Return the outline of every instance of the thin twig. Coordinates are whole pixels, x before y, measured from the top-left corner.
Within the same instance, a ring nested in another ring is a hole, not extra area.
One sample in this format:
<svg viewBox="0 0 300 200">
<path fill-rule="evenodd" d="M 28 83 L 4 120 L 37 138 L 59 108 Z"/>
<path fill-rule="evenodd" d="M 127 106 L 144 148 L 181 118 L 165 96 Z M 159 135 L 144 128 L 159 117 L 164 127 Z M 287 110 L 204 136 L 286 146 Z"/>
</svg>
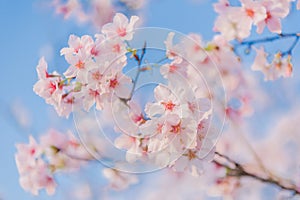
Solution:
<svg viewBox="0 0 300 200">
<path fill-rule="evenodd" d="M 144 42 L 144 45 L 142 49 L 141 55 L 139 56 L 136 54 L 134 54 L 134 57 L 138 63 L 138 67 L 135 78 L 134 78 L 133 82 L 133 86 L 131 90 L 130 94 L 128 98 L 121 98 L 119 99 L 125 103 L 125 104 L 132 99 L 133 94 L 136 87 L 137 82 L 140 75 L 141 70 L 140 70 L 143 59 L 146 52 L 146 42 Z"/>
</svg>

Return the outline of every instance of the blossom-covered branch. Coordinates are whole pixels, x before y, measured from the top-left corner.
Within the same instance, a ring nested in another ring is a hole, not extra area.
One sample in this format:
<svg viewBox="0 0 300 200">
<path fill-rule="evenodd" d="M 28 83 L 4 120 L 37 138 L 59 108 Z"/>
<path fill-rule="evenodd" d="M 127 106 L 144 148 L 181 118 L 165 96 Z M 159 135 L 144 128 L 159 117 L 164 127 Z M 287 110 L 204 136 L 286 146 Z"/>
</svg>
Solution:
<svg viewBox="0 0 300 200">
<path fill-rule="evenodd" d="M 271 184 L 284 190 L 292 191 L 295 194 L 300 195 L 300 191 L 298 187 L 290 181 L 282 180 L 280 178 L 268 177 L 261 176 L 247 170 L 244 166 L 233 160 L 227 156 L 222 154 L 218 152 L 216 152 L 217 157 L 212 161 L 218 166 L 223 167 L 227 170 L 226 175 L 230 177 L 242 178 L 243 177 L 250 177 L 256 180 L 263 182 L 267 184 Z"/>
<path fill-rule="evenodd" d="M 236 44 L 235 44 L 233 48 L 236 50 L 238 47 L 242 46 L 246 46 L 247 48 L 246 52 L 248 52 L 251 50 L 252 46 L 252 45 L 264 43 L 267 43 L 283 39 L 290 38 L 294 38 L 294 42 L 293 42 L 288 50 L 284 52 L 282 52 L 282 56 L 289 55 L 291 55 L 293 50 L 297 44 L 299 40 L 300 36 L 300 33 L 282 33 L 274 36 L 263 38 L 262 39 L 246 40 L 240 42 Z"/>
</svg>

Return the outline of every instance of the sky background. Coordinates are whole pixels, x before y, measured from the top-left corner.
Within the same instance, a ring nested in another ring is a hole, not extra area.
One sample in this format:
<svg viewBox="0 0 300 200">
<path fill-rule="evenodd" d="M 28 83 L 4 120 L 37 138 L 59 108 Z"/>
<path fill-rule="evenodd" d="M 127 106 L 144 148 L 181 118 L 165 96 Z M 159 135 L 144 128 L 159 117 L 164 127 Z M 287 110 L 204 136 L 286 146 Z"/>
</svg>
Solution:
<svg viewBox="0 0 300 200">
<path fill-rule="evenodd" d="M 55 70 L 63 72 L 68 66 L 59 55 L 60 48 L 67 46 L 69 34 L 84 35 L 98 32 L 89 25 L 79 25 L 72 20 L 64 21 L 61 16 L 55 15 L 53 9 L 42 6 L 44 1 L 22 1 L 0 0 L 0 65 L 1 69 L 0 88 L 0 132 L 1 136 L 0 145 L 0 197 L 6 200 L 13 200 L 20 199 L 24 200 L 37 199 L 65 199 L 64 189 L 73 188 L 73 182 L 80 179 L 91 180 L 101 185 L 106 183 L 93 179 L 94 176 L 101 178 L 99 169 L 94 164 L 83 169 L 82 175 L 63 175 L 59 180 L 62 185 L 56 196 L 50 198 L 43 194 L 39 197 L 34 197 L 21 189 L 18 180 L 19 176 L 15 164 L 14 155 L 16 151 L 15 144 L 28 141 L 28 134 L 37 136 L 47 131 L 51 126 L 66 131 L 73 121 L 57 117 L 52 107 L 47 105 L 42 98 L 38 97 L 32 90 L 34 84 L 37 80 L 37 75 L 35 69 L 39 59 L 42 55 L 46 55 L 50 71 Z M 160 27 L 172 29 L 185 33 L 195 32 L 201 34 L 205 40 L 211 39 L 213 23 L 216 16 L 213 11 L 211 1 L 199 1 L 180 0 L 176 1 L 172 0 L 152 0 L 145 10 L 145 26 Z M 294 58 L 295 74 L 293 78 L 286 80 L 280 80 L 275 83 L 264 83 L 260 74 L 253 72 L 258 81 L 269 91 L 269 95 L 273 98 L 273 106 L 269 107 L 269 114 L 267 118 L 258 112 L 258 118 L 263 117 L 266 125 L 285 110 L 293 108 L 296 104 L 291 102 L 299 101 L 299 87 L 294 86 L 299 83 L 300 70 L 296 63 L 300 62 L 300 58 Z M 28 128 L 20 128 L 13 119 L 12 108 L 21 115 L 24 106 L 29 112 L 31 124 Z M 292 14 L 284 23 L 284 32 L 290 32 L 300 31 L 299 14 Z M 253 59 L 253 54 L 244 60 Z M 299 46 L 294 50 L 299 51 Z M 284 47 L 284 43 L 279 47 Z M 273 48 L 275 51 L 278 46 Z"/>
</svg>

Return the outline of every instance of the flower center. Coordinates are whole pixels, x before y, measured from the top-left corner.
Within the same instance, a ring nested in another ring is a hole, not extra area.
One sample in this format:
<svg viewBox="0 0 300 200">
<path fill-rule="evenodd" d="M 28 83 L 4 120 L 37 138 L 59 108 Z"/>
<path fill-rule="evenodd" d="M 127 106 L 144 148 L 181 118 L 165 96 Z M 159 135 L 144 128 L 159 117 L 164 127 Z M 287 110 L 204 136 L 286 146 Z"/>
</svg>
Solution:
<svg viewBox="0 0 300 200">
<path fill-rule="evenodd" d="M 167 101 L 169 102 L 162 102 L 163 106 L 164 104 L 165 110 L 169 110 L 172 111 L 176 105 L 171 101 Z"/>
<path fill-rule="evenodd" d="M 76 65 L 75 64 L 76 68 L 80 69 L 83 69 L 85 65 L 84 62 L 83 63 L 80 59 Z"/>
<path fill-rule="evenodd" d="M 120 37 L 122 37 L 126 36 L 127 33 L 125 28 L 118 28 L 117 32 Z"/>
</svg>

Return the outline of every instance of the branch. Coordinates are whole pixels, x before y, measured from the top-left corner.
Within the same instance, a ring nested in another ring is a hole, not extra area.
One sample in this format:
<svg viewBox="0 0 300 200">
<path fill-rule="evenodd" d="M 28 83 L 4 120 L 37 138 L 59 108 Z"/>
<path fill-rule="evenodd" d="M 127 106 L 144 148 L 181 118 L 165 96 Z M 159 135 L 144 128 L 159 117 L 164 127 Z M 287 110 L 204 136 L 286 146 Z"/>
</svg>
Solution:
<svg viewBox="0 0 300 200">
<path fill-rule="evenodd" d="M 121 98 L 119 99 L 125 103 L 125 104 L 132 99 L 133 94 L 136 87 L 137 82 L 140 74 L 141 70 L 140 70 L 143 59 L 146 52 L 146 42 L 144 42 L 144 45 L 142 49 L 141 55 L 139 56 L 136 54 L 133 55 L 135 59 L 138 63 L 138 67 L 136 75 L 133 81 L 133 86 L 131 90 L 130 94 L 128 98 Z"/>
<path fill-rule="evenodd" d="M 237 48 L 241 46 L 247 46 L 247 50 L 249 51 L 253 45 L 261 43 L 267 43 L 272 42 L 278 40 L 289 38 L 295 38 L 295 39 L 293 43 L 290 48 L 286 51 L 282 53 L 283 56 L 287 55 L 291 55 L 293 50 L 296 46 L 299 41 L 300 35 L 300 33 L 282 33 L 274 36 L 257 39 L 251 40 L 246 40 L 238 43 L 233 46 L 234 51 L 236 51 Z"/>
<path fill-rule="evenodd" d="M 215 158 L 213 161 L 215 164 L 228 170 L 227 175 L 227 176 L 236 177 L 249 177 L 262 182 L 266 183 L 271 184 L 279 188 L 290 191 L 294 193 L 294 195 L 300 195 L 300 192 L 295 184 L 290 183 L 290 184 L 283 183 L 280 179 L 276 180 L 274 178 L 270 177 L 265 178 L 258 175 L 254 173 L 248 171 L 240 164 L 230 158 L 229 157 L 218 152 L 215 153 L 220 157 L 226 161 L 222 162 Z M 225 163 L 227 162 L 234 166 L 233 167 L 229 166 L 230 165 Z"/>
</svg>

